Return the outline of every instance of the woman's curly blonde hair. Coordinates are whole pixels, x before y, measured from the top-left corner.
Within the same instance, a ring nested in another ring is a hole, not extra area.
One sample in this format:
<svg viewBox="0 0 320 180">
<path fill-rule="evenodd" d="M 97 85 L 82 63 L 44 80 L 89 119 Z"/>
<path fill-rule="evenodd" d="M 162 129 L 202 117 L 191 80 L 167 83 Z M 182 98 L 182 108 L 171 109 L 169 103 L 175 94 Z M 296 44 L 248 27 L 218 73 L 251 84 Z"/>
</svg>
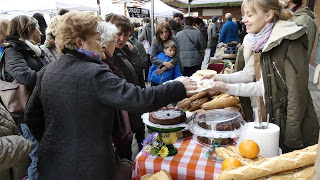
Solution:
<svg viewBox="0 0 320 180">
<path fill-rule="evenodd" d="M 85 39 L 88 37 L 93 35 L 97 33 L 97 27 L 100 20 L 100 18 L 92 13 L 88 12 L 71 11 L 60 17 L 58 25 L 55 42 L 57 50 L 59 53 L 63 53 L 63 49 L 68 49 L 73 50 L 76 46 L 76 42 L 77 38 Z"/>
</svg>

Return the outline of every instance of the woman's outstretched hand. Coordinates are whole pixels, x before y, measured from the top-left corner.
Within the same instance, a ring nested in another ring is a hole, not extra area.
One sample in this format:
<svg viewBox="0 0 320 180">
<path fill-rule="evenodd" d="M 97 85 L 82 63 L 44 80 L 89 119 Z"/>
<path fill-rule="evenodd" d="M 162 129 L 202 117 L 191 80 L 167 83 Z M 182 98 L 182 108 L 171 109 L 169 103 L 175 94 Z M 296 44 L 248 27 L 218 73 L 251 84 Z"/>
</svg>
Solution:
<svg viewBox="0 0 320 180">
<path fill-rule="evenodd" d="M 202 76 L 200 80 L 207 79 L 211 79 L 215 81 L 221 81 L 221 76 L 216 74 L 208 74 L 203 76 Z"/>
<path fill-rule="evenodd" d="M 228 91 L 228 84 L 225 83 L 220 81 L 216 81 L 218 82 L 215 82 L 213 87 L 209 88 L 207 91 L 215 93 L 221 91 Z"/>
</svg>

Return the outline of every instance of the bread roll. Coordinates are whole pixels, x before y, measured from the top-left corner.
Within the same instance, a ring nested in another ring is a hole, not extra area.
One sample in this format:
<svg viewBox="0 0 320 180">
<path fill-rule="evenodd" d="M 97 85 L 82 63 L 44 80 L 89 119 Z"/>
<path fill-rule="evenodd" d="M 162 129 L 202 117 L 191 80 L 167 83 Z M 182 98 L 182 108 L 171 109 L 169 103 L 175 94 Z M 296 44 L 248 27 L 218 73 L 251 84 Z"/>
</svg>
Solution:
<svg viewBox="0 0 320 180">
<path fill-rule="evenodd" d="M 148 174 L 147 174 L 143 176 L 142 176 L 141 180 L 172 180 L 172 179 L 169 173 L 165 170 L 160 170 L 160 171 L 152 175 Z"/>
<path fill-rule="evenodd" d="M 295 169 L 300 168 L 306 166 L 313 165 L 315 162 L 318 144 L 313 146 L 310 146 L 304 149 L 295 151 L 278 156 L 264 159 L 247 165 L 235 168 L 231 168 L 221 172 L 216 178 L 216 180 L 223 180 L 234 179 L 245 180 L 254 179 L 262 177 L 281 172 Z"/>
<path fill-rule="evenodd" d="M 186 98 L 182 100 L 177 103 L 177 107 L 183 109 L 187 108 L 188 110 L 190 108 L 191 102 L 189 98 Z"/>
<path fill-rule="evenodd" d="M 308 180 L 306 179 L 310 180 L 312 179 L 314 170 L 314 166 L 312 165 L 313 166 L 308 166 L 300 168 L 290 171 L 282 172 L 272 175 L 260 178 L 257 180 L 293 180 L 295 179 Z"/>
<path fill-rule="evenodd" d="M 233 106 L 239 103 L 240 102 L 238 97 L 227 95 L 225 94 L 223 94 L 213 99 L 212 100 L 205 103 L 201 106 L 201 108 L 206 110 L 213 109 L 223 108 Z"/>
<path fill-rule="evenodd" d="M 192 101 L 190 106 L 189 111 L 193 111 L 199 109 L 201 105 L 208 101 L 209 101 L 209 97 L 202 97 L 204 98 L 197 99 L 193 101 Z"/>
</svg>

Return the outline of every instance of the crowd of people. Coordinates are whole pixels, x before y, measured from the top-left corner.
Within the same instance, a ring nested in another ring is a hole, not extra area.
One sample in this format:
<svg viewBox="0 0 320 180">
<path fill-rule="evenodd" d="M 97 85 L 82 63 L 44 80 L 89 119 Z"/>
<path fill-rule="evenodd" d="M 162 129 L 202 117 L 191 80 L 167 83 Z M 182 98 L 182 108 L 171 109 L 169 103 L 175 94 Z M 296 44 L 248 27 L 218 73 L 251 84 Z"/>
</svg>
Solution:
<svg viewBox="0 0 320 180">
<path fill-rule="evenodd" d="M 238 72 L 226 75 L 213 74 L 202 77 L 215 80 L 215 86 L 208 90 L 214 92 L 223 90 L 232 95 L 251 98 L 250 107 L 264 107 L 271 122 L 280 126 L 280 146 L 284 153 L 318 143 L 319 125 L 308 89 L 308 66 L 315 35 L 315 25 L 311 22 L 315 15 L 306 7 L 302 6 L 302 1 L 270 0 L 244 0 L 241 9 L 243 16 L 237 23 L 229 12 L 225 14 L 225 23 L 214 15 L 207 26 L 201 18 L 185 17 L 179 13 L 174 14 L 171 21 L 158 23 L 153 37 L 151 33 L 151 18 L 144 18 L 141 27 L 125 16 L 111 13 L 106 15 L 103 22 L 95 13 L 61 10 L 58 15 L 50 19 L 48 25 L 41 14 L 37 13 L 33 16 L 19 15 L 10 20 L 0 20 L 0 57 L 5 67 L 1 70 L 1 80 L 11 82 L 15 81 L 25 86 L 32 92 L 23 115 L 14 115 L 9 113 L 4 106 L 0 103 L 0 128 L 6 130 L 0 132 L 0 140 L 1 144 L 0 157 L 1 168 L 0 179 L 22 179 L 26 174 L 29 180 L 46 179 L 131 179 L 132 141 L 135 136 L 141 151 L 145 133 L 145 126 L 141 119 L 142 113 L 156 110 L 171 103 L 175 103 L 187 96 L 186 92 L 197 88 L 196 82 L 188 77 L 201 68 L 206 48 L 210 48 L 210 57 L 214 57 L 218 43 L 241 42 L 236 64 Z M 176 81 L 165 83 L 180 76 L 186 76 Z M 146 82 L 152 83 L 150 88 Z"/>
</svg>

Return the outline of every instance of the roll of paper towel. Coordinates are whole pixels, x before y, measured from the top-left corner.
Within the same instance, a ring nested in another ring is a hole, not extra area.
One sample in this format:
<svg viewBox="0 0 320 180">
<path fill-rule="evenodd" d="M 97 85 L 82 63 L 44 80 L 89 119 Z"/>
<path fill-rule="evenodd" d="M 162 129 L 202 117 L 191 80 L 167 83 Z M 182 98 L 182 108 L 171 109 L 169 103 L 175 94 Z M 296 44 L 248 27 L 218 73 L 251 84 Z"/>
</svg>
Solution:
<svg viewBox="0 0 320 180">
<path fill-rule="evenodd" d="M 250 139 L 254 141 L 259 145 L 260 151 L 259 155 L 263 156 L 264 157 L 269 157 L 278 156 L 279 154 L 279 143 L 280 127 L 275 124 L 269 123 L 268 128 L 266 129 L 258 129 L 254 128 L 255 124 L 254 122 L 249 122 L 251 123 L 247 123 L 246 127 L 242 130 L 240 137 L 237 143 L 238 147 L 242 141 L 246 139 Z"/>
</svg>

